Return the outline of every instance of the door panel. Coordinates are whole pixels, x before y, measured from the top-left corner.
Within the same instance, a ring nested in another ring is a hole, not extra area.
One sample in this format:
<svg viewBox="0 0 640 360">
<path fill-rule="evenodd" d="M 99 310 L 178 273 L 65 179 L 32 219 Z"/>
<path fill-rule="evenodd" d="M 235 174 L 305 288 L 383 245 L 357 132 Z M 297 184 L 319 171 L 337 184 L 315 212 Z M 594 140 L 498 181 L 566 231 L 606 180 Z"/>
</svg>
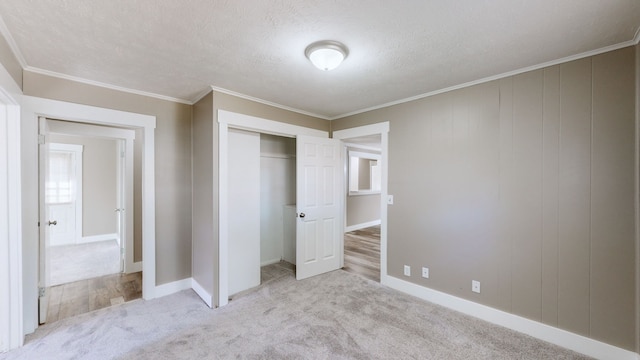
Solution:
<svg viewBox="0 0 640 360">
<path fill-rule="evenodd" d="M 342 220 L 341 191 L 342 176 L 340 172 L 342 162 L 341 157 L 341 145 L 338 140 L 303 136 L 298 136 L 297 141 L 297 166 L 298 172 L 297 193 L 297 210 L 298 214 L 297 229 L 297 239 L 296 276 L 299 280 L 312 276 L 338 269 L 341 263 L 341 259 L 342 233 L 341 218 Z"/>
</svg>

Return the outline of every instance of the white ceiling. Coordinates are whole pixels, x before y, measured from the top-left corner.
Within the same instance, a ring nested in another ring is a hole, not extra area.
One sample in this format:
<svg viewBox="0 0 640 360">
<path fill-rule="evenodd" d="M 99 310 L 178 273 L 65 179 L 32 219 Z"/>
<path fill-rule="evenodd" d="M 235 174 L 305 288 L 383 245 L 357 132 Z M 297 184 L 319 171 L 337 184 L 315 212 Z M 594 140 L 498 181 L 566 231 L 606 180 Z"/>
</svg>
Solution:
<svg viewBox="0 0 640 360">
<path fill-rule="evenodd" d="M 193 102 L 212 86 L 326 118 L 333 118 L 474 81 L 613 46 L 632 45 L 640 24 L 640 0 L 366 0 L 344 1 L 284 0 L 193 0 L 187 1 L 165 0 L 1 0 L 0 13 L 27 69 L 57 73 L 134 90 Z M 340 68 L 324 73 L 313 67 L 304 56 L 306 45 L 324 39 L 342 41 L 349 49 L 349 56 Z"/>
</svg>

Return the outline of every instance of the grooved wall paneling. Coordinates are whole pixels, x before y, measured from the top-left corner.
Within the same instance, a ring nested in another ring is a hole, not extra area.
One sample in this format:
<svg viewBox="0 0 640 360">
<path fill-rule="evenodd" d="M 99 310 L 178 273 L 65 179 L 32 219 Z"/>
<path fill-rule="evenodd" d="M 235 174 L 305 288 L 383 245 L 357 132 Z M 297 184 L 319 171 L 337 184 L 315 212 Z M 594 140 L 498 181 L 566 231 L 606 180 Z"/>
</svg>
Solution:
<svg viewBox="0 0 640 360">
<path fill-rule="evenodd" d="M 396 197 L 388 213 L 388 271 L 389 275 L 634 351 L 638 334 L 636 327 L 636 250 L 634 206 L 636 60 L 634 46 L 610 52 L 334 121 L 333 130 L 390 120 L 389 147 L 389 193 Z M 471 292 L 471 279 L 481 281 L 481 294 Z M 420 278 L 420 266 L 430 267 L 430 279 Z M 412 265 L 412 277 L 403 276 L 403 265 Z"/>
</svg>

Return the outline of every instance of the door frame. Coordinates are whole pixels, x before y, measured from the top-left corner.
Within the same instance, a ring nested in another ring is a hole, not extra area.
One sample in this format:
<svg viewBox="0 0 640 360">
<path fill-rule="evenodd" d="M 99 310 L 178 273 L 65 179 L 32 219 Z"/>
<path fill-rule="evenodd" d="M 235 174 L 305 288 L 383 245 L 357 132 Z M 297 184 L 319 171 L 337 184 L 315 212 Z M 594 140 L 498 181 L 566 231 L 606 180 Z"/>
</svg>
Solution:
<svg viewBox="0 0 640 360">
<path fill-rule="evenodd" d="M 381 137 L 381 160 L 382 164 L 381 173 L 381 186 L 380 215 L 381 219 L 380 268 L 380 282 L 385 285 L 388 283 L 387 266 L 387 248 L 388 240 L 387 236 L 388 192 L 388 163 L 389 159 L 388 152 L 388 145 L 389 121 L 341 130 L 333 131 L 332 136 L 333 138 L 342 140 L 352 138 L 379 134 Z M 342 193 L 346 194 L 348 184 L 345 184 L 345 188 Z"/>
<path fill-rule="evenodd" d="M 23 311 L 22 282 L 22 203 L 21 199 L 22 189 L 20 136 L 21 132 L 20 105 L 22 96 L 22 92 L 5 68 L 0 63 L 0 353 L 22 346 L 24 341 L 22 315 Z"/>
<path fill-rule="evenodd" d="M 135 131 L 131 129 L 125 129 L 101 126 L 99 127 L 89 124 L 80 122 L 60 121 L 51 119 L 47 119 L 51 134 L 74 135 L 88 137 L 94 137 L 111 140 L 117 140 L 118 149 L 122 148 L 121 142 L 124 142 L 124 149 L 125 157 L 124 162 L 120 155 L 117 159 L 117 173 L 124 167 L 124 182 L 118 173 L 118 186 L 122 188 L 121 192 L 125 200 L 124 204 L 125 212 L 124 230 L 126 234 L 126 241 L 118 246 L 125 249 L 124 264 L 123 272 L 128 273 L 138 272 L 143 270 L 143 262 L 134 262 L 133 252 L 134 246 L 134 235 L 133 231 L 134 217 L 133 193 L 134 149 Z"/>
<path fill-rule="evenodd" d="M 24 333 L 32 333 L 37 328 L 38 288 L 38 187 L 37 151 L 38 147 L 38 116 L 56 119 L 131 129 L 140 129 L 142 133 L 142 218 L 143 270 L 142 293 L 144 299 L 156 298 L 155 217 L 155 136 L 156 116 L 147 115 L 28 96 L 22 96 L 21 130 L 20 128 L 22 179 L 22 232 L 23 272 L 22 277 L 23 329 Z"/>
<path fill-rule="evenodd" d="M 228 193 L 228 181 L 227 176 L 228 166 L 228 129 L 232 128 L 268 134 L 294 138 L 300 135 L 323 137 L 328 137 L 329 132 L 285 123 L 247 115 L 219 109 L 217 113 L 218 125 L 218 177 L 219 185 L 218 192 L 219 196 L 218 211 L 218 258 L 214 260 L 217 279 L 213 288 L 212 300 L 206 295 L 204 301 L 211 306 L 225 306 L 228 302 Z"/>
</svg>

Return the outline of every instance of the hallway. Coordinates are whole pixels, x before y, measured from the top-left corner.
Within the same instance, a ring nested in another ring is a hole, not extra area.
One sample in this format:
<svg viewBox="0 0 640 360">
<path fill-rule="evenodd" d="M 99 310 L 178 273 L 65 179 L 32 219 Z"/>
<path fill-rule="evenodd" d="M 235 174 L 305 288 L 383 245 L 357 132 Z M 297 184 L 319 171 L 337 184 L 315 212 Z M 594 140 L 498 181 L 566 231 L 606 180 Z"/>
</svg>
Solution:
<svg viewBox="0 0 640 360">
<path fill-rule="evenodd" d="M 344 265 L 343 269 L 348 272 L 354 273 L 365 277 L 376 282 L 380 282 L 380 225 L 371 227 L 350 232 L 344 234 Z"/>
</svg>

